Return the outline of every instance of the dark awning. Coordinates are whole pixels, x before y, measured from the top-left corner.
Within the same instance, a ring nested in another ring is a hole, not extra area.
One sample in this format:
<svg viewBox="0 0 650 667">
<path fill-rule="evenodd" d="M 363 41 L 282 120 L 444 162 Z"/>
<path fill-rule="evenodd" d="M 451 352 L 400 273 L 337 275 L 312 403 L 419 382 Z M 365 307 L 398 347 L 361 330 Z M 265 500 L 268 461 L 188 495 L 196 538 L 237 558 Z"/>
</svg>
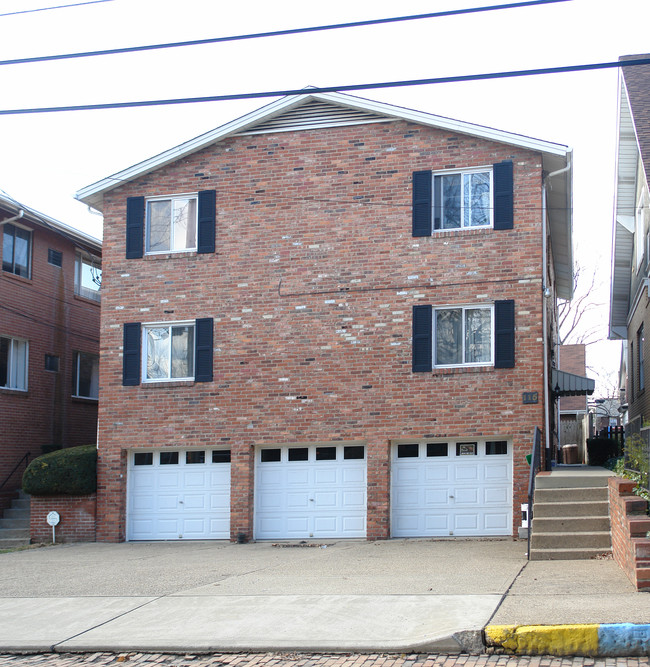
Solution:
<svg viewBox="0 0 650 667">
<path fill-rule="evenodd" d="M 593 394 L 595 389 L 595 380 L 556 369 L 552 369 L 551 382 L 551 387 L 555 396 L 581 396 Z"/>
</svg>

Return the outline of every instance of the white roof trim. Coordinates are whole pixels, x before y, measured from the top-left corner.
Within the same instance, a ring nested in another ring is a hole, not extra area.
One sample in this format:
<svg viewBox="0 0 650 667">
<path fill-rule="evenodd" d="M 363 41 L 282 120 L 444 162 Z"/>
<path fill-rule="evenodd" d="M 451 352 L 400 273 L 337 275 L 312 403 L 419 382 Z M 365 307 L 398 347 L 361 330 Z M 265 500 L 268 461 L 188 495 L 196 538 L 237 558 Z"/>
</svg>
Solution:
<svg viewBox="0 0 650 667">
<path fill-rule="evenodd" d="M 566 146 L 470 123 L 339 93 L 307 93 L 303 95 L 287 96 L 221 126 L 79 190 L 76 194 L 76 198 L 91 206 L 101 209 L 103 193 L 117 187 L 123 182 L 131 180 L 190 154 L 231 135 L 244 132 L 248 128 L 310 100 L 320 101 L 386 116 L 388 120 L 403 120 L 458 133 L 465 134 L 565 158 L 569 151 Z"/>
<path fill-rule="evenodd" d="M 17 213 L 22 209 L 25 214 L 24 220 L 50 228 L 62 233 L 85 246 L 89 246 L 101 252 L 102 244 L 101 240 L 40 212 L 19 202 L 8 196 L 0 194 L 0 207 L 13 210 Z"/>
</svg>

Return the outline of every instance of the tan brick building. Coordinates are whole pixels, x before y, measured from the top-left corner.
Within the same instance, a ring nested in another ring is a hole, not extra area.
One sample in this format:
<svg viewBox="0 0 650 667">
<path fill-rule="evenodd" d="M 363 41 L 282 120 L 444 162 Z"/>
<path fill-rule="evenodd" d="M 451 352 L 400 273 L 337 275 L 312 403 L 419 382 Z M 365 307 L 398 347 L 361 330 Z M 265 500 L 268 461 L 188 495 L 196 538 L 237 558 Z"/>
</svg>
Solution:
<svg viewBox="0 0 650 667">
<path fill-rule="evenodd" d="M 0 510 L 9 506 L 11 498 L 20 487 L 28 455 L 33 459 L 50 448 L 96 443 L 97 434 L 99 335 L 100 316 L 99 281 L 101 274 L 101 241 L 3 195 L 0 199 L 0 251 L 2 255 L 2 270 L 0 276 L 0 453 Z"/>
<path fill-rule="evenodd" d="M 536 426 L 549 434 L 554 428 L 548 374 L 554 358 L 555 295 L 571 298 L 571 152 L 564 146 L 341 94 L 308 94 L 281 100 L 79 191 L 78 198 L 103 212 L 105 218 L 99 432 L 98 539 L 304 539 L 516 534 L 527 489 L 528 463 Z"/>
</svg>

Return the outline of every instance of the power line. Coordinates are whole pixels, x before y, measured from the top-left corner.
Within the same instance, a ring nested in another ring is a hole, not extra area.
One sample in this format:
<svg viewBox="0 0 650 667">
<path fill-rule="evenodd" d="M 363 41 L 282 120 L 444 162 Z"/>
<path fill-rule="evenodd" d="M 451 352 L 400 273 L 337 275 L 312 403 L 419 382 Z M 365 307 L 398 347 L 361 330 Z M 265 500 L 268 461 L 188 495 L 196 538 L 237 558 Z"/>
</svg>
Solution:
<svg viewBox="0 0 650 667">
<path fill-rule="evenodd" d="M 99 56 L 138 52 L 153 50 L 210 44 L 270 37 L 284 36 L 341 29 L 443 17 L 525 7 L 571 1 L 572 0 L 526 0 L 513 3 L 444 11 L 430 13 L 342 23 L 246 34 L 177 42 L 147 45 L 92 51 L 44 56 L 40 56 L 0 61 L 0 66 Z M 94 0 L 99 3 L 109 0 Z"/>
<path fill-rule="evenodd" d="M 86 5 L 95 4 L 106 2 L 110 2 L 114 0 L 88 0 L 88 1 L 71 4 L 47 7 L 25 10 L 4 13 L 0 14 L 0 17 L 12 16 L 14 15 L 30 13 L 75 7 Z"/>
<path fill-rule="evenodd" d="M 373 83 L 283 90 L 187 98 L 176 98 L 161 100 L 151 100 L 128 102 L 108 103 L 0 110 L 0 115 L 14 115 L 71 111 L 82 111 L 115 109 L 187 104 L 291 96 L 307 96 L 312 94 L 427 85 L 510 78 L 548 74 L 555 74 L 585 71 L 589 71 L 646 65 L 650 65 L 650 57 L 631 60 L 524 70 L 494 72 L 490 73 Z"/>
</svg>

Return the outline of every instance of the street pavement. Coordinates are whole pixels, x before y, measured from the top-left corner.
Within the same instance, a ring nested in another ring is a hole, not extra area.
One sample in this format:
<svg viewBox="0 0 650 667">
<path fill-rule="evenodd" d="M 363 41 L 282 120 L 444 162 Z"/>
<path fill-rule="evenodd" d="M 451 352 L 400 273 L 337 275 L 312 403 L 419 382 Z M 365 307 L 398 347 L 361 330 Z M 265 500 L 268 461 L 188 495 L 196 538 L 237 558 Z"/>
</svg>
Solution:
<svg viewBox="0 0 650 667">
<path fill-rule="evenodd" d="M 649 624 L 650 620 L 650 595 L 636 591 L 615 562 L 607 558 L 584 561 L 526 561 L 526 542 L 507 539 L 339 541 L 310 544 L 260 542 L 241 545 L 222 542 L 180 542 L 61 545 L 0 554 L 0 653 L 24 652 L 197 653 L 249 652 L 350 653 L 478 653 L 484 650 L 484 628 L 517 625 Z"/>
</svg>

